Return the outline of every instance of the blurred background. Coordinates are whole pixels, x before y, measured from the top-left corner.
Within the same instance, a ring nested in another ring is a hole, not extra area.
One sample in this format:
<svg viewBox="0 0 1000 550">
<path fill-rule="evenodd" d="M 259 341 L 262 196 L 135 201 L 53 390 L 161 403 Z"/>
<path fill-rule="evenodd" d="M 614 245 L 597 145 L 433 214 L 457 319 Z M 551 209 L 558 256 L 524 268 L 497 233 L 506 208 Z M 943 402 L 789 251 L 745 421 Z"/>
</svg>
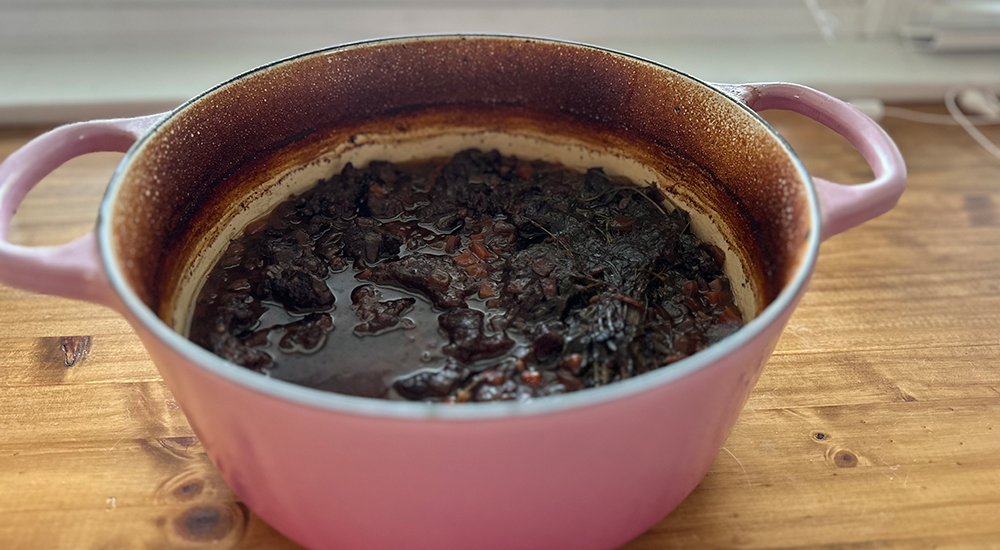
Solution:
<svg viewBox="0 0 1000 550">
<path fill-rule="evenodd" d="M 211 86 L 262 63 L 301 52 L 347 42 L 385 36 L 456 31 L 514 33 L 587 42 L 644 56 L 712 82 L 792 81 L 814 86 L 845 99 L 875 99 L 891 102 L 941 102 L 951 87 L 985 89 L 985 101 L 995 101 L 1000 84 L 1000 0 L 533 0 L 282 0 L 274 2 L 229 0 L 0 0 L 0 124 L 47 124 L 101 117 L 133 115 L 167 109 Z"/>
</svg>

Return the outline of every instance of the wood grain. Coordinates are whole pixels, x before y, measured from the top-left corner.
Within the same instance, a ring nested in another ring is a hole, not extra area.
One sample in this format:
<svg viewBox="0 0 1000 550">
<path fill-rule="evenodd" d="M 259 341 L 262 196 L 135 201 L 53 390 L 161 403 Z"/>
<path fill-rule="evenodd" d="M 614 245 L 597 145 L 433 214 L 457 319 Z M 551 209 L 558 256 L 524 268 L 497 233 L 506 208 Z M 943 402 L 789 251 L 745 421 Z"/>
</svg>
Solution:
<svg viewBox="0 0 1000 550">
<path fill-rule="evenodd" d="M 1000 163 L 977 146 L 961 129 L 890 120 L 885 123 L 910 165 L 909 187 L 895 211 L 824 243 L 814 278 L 715 466 L 694 493 L 672 514 L 625 548 L 629 550 L 712 548 L 771 549 L 817 548 L 832 549 L 1000 548 L 1000 253 Z M 3 547 L 37 549 L 296 549 L 238 502 L 208 460 L 135 335 L 118 315 L 97 306 L 0 287 L 0 540 Z M 15 217 L 11 238 L 26 245 L 58 244 L 90 229 L 103 188 L 120 155 L 101 154 L 75 159 L 49 176 L 28 198 Z M 859 155 L 835 133 L 795 115 L 776 113 L 767 118 L 793 144 L 815 175 L 852 184 L 872 177 Z M 42 129 L 0 130 L 1 159 Z M 90 336 L 89 352 L 68 368 L 63 338 Z M 1000 142 L 1000 129 L 992 127 L 987 135 Z"/>
</svg>

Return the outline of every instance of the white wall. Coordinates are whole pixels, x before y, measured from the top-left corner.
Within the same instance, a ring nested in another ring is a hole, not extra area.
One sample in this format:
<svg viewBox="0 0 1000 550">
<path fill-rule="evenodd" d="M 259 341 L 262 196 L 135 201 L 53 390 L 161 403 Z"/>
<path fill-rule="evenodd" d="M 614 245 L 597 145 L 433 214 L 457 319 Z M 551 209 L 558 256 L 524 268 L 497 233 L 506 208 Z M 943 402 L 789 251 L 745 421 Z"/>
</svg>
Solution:
<svg viewBox="0 0 1000 550">
<path fill-rule="evenodd" d="M 274 2 L 225 0 L 0 0 L 0 123 L 50 122 L 123 113 L 129 114 L 172 105 L 246 69 L 288 55 L 345 42 L 376 37 L 433 32 L 501 32 L 561 38 L 598 44 L 645 56 L 709 80 L 722 82 L 788 80 L 814 85 L 845 96 L 869 95 L 897 99 L 935 98 L 953 83 L 991 84 L 1000 82 L 1000 61 L 995 54 L 930 56 L 913 52 L 898 39 L 897 28 L 931 2 L 927 0 L 686 0 L 670 2 L 647 0 L 288 0 Z"/>
</svg>

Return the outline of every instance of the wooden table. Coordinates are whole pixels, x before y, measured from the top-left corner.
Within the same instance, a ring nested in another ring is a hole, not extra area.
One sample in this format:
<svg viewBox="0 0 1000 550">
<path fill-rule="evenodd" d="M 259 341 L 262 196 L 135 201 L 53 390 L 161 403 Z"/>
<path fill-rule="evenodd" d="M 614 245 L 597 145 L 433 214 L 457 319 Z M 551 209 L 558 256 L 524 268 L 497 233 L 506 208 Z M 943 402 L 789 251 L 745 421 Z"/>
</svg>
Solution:
<svg viewBox="0 0 1000 550">
<path fill-rule="evenodd" d="M 824 243 L 811 285 L 710 474 L 675 512 L 625 548 L 632 550 L 712 548 L 1000 548 L 1000 165 L 958 128 L 889 120 L 885 124 L 910 164 L 909 188 L 893 212 Z M 237 502 L 207 457 L 130 327 L 116 314 L 100 307 L 0 286 L 0 547 L 38 549 L 297 548 Z M 98 154 L 75 160 L 52 174 L 32 194 L 15 217 L 12 239 L 25 244 L 55 244 L 85 232 L 93 223 L 101 192 L 120 154 Z M 842 138 L 796 115 L 778 113 L 768 117 L 801 153 L 814 174 L 839 181 L 859 182 L 871 177 L 867 166 Z M 0 159 L 42 130 L 0 130 Z M 996 141 L 1000 134 L 995 126 L 987 132 Z"/>
</svg>

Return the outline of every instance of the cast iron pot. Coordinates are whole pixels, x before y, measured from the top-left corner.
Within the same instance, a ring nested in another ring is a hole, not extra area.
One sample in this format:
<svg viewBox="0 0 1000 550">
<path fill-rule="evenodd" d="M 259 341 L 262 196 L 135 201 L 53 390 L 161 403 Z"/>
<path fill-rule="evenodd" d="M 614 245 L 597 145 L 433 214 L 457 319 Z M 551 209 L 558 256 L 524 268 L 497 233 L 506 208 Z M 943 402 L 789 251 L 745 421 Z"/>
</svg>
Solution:
<svg viewBox="0 0 1000 550">
<path fill-rule="evenodd" d="M 91 151 L 127 151 L 108 187 L 94 232 L 61 247 L 25 248 L 0 239 L 0 283 L 96 302 L 117 310 L 134 326 L 205 449 L 233 490 L 253 511 L 290 538 L 312 549 L 434 548 L 609 549 L 625 543 L 658 522 L 691 492 L 713 463 L 809 279 L 821 240 L 891 209 L 905 187 L 905 165 L 895 145 L 878 125 L 842 101 L 795 84 L 712 85 L 650 61 L 582 44 L 509 36 L 423 36 L 362 42 L 304 54 L 252 70 L 198 96 L 170 113 L 140 118 L 86 122 L 57 128 L 16 151 L 0 167 L 0 237 L 4 237 L 14 210 L 33 185 L 63 161 Z M 385 401 L 333 394 L 285 383 L 228 363 L 184 338 L 192 301 L 202 279 L 231 237 L 278 202 L 353 162 L 358 165 L 377 158 L 399 161 L 447 155 L 471 146 L 583 168 L 595 166 L 662 189 L 691 214 L 693 231 L 727 251 L 726 270 L 747 325 L 709 349 L 659 370 L 604 387 L 527 402 L 450 405 Z M 797 111 L 839 132 L 861 152 L 875 172 L 874 182 L 848 187 L 810 177 L 789 145 L 754 112 L 773 108 Z"/>
</svg>

